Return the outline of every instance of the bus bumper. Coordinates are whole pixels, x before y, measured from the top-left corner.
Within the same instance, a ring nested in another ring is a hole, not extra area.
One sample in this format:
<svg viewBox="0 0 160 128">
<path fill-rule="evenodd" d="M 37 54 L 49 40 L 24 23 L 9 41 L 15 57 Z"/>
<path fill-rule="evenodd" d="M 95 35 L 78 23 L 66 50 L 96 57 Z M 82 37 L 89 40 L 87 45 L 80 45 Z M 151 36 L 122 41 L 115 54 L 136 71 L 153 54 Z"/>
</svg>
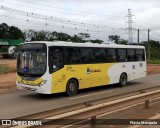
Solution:
<svg viewBox="0 0 160 128">
<path fill-rule="evenodd" d="M 47 83 L 46 83 L 42 86 L 33 86 L 20 83 L 17 81 L 16 82 L 17 89 L 21 90 L 25 90 L 38 93 L 45 94 L 51 94 L 51 90 L 47 85 Z"/>
</svg>

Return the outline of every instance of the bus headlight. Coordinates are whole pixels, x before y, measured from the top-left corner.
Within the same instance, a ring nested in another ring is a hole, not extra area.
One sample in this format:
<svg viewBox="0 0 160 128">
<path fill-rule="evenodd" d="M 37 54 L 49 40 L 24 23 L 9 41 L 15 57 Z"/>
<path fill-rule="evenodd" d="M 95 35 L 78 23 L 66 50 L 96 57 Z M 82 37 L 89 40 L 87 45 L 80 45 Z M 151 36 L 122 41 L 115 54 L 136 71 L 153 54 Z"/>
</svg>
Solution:
<svg viewBox="0 0 160 128">
<path fill-rule="evenodd" d="M 40 86 L 44 85 L 47 81 L 48 80 L 44 80 L 38 84 L 36 85 Z"/>
</svg>

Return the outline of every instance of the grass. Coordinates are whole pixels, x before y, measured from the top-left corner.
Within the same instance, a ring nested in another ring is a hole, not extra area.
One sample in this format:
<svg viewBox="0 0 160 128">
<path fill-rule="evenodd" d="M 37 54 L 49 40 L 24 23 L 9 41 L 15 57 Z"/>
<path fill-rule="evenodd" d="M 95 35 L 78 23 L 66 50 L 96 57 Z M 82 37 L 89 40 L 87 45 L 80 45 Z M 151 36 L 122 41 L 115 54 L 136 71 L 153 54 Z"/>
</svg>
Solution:
<svg viewBox="0 0 160 128">
<path fill-rule="evenodd" d="M 158 59 L 154 59 L 156 60 L 147 60 L 147 63 L 150 64 L 160 64 L 160 60 Z"/>
<path fill-rule="evenodd" d="M 0 65 L 0 74 L 5 74 L 9 73 L 13 71 L 13 69 L 5 65 L 1 64 Z"/>
</svg>

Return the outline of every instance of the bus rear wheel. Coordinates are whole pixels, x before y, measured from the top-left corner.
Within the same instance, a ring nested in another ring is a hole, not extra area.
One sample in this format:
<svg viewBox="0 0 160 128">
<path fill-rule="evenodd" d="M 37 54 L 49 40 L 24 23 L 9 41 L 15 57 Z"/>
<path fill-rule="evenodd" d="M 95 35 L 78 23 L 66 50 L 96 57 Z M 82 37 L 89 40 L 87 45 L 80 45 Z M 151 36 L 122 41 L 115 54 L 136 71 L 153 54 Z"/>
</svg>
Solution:
<svg viewBox="0 0 160 128">
<path fill-rule="evenodd" d="M 127 75 L 124 73 L 122 73 L 120 77 L 119 83 L 121 87 L 123 87 L 127 86 Z"/>
<path fill-rule="evenodd" d="M 69 96 L 74 96 L 77 92 L 78 88 L 78 84 L 77 83 L 74 79 L 70 79 L 67 83 L 66 90 L 66 94 Z"/>
</svg>

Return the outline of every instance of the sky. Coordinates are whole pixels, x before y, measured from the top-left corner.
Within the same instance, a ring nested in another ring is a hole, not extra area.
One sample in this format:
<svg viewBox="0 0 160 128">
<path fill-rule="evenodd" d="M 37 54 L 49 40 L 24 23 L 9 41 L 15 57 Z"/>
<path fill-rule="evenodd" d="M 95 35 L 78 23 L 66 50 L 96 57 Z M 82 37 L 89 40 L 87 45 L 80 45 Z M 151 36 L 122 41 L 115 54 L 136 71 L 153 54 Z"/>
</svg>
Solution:
<svg viewBox="0 0 160 128">
<path fill-rule="evenodd" d="M 77 34 L 81 32 L 85 33 L 89 33 L 91 35 L 90 39 L 101 39 L 108 43 L 108 35 L 118 35 L 122 38 L 128 40 L 128 22 L 127 24 L 128 17 L 126 17 L 128 14 L 128 9 L 130 9 L 133 16 L 132 18 L 133 20 L 132 27 L 133 25 L 133 42 L 137 43 L 137 29 L 140 29 L 140 41 L 144 41 L 148 39 L 147 34 L 147 29 L 150 29 L 150 38 L 154 40 L 160 40 L 160 15 L 159 17 L 160 11 L 160 0 L 0 0 L 0 23 L 4 22 L 11 26 L 12 25 L 19 27 L 21 30 L 25 31 L 30 29 L 63 32 L 67 33 L 71 35 Z"/>
</svg>

